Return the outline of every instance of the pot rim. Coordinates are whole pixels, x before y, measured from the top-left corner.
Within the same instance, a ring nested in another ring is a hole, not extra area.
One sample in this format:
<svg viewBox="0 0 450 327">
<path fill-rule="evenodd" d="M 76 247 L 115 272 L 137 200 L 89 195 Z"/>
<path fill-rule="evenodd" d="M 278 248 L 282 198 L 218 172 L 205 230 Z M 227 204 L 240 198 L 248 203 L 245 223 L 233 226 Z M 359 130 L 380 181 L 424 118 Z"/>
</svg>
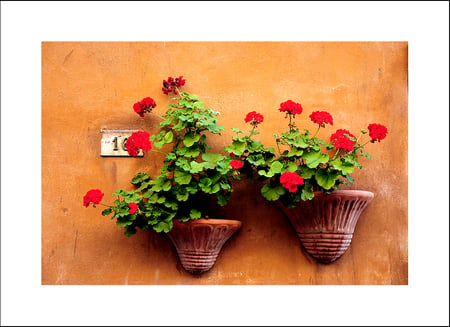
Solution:
<svg viewBox="0 0 450 327">
<path fill-rule="evenodd" d="M 201 218 L 193 220 L 190 220 L 186 222 L 181 222 L 176 218 L 174 218 L 173 221 L 179 224 L 183 224 L 187 223 L 192 224 L 210 224 L 215 225 L 222 224 L 237 225 L 241 226 L 242 222 L 238 220 L 229 219 L 209 218 Z"/>
<path fill-rule="evenodd" d="M 374 193 L 370 191 L 364 190 L 336 190 L 329 194 L 325 194 L 321 191 L 316 191 L 314 192 L 314 196 L 323 196 L 338 195 L 342 194 L 349 195 L 358 195 L 358 194 L 362 195 L 366 195 L 370 196 L 370 195 L 374 196 Z"/>
</svg>

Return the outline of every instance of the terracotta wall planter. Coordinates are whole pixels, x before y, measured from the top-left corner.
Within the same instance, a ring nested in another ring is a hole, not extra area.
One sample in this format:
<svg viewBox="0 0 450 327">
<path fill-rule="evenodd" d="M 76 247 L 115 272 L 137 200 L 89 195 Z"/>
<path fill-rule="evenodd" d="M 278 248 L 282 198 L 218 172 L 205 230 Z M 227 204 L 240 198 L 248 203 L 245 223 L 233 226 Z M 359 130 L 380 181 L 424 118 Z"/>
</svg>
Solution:
<svg viewBox="0 0 450 327">
<path fill-rule="evenodd" d="M 192 220 L 187 222 L 180 222 L 174 219 L 172 230 L 167 234 L 174 245 L 177 251 L 181 263 L 185 270 L 193 274 L 201 274 L 211 269 L 215 263 L 219 253 L 225 243 L 234 233 L 240 229 L 242 222 L 236 220 L 216 219 L 203 219 Z"/>
<path fill-rule="evenodd" d="M 301 201 L 295 208 L 289 209 L 283 206 L 281 202 L 275 202 L 278 206 L 285 214 L 296 231 L 301 243 L 307 252 L 314 258 L 323 263 L 330 263 L 335 261 L 341 257 L 349 247 L 351 243 L 355 227 L 361 214 L 374 197 L 372 192 L 356 190 L 338 190 L 326 196 L 320 192 L 315 192 L 315 197 L 309 201 Z"/>
</svg>

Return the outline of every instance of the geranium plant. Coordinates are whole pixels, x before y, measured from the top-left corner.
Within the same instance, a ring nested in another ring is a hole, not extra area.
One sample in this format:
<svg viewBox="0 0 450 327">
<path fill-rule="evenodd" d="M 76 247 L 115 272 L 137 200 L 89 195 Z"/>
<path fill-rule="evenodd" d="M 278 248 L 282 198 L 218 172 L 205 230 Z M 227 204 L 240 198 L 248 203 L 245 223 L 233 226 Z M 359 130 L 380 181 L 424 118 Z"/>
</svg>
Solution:
<svg viewBox="0 0 450 327">
<path fill-rule="evenodd" d="M 266 148 L 261 142 L 254 140 L 253 136 L 259 134 L 256 130 L 259 124 L 263 122 L 263 116 L 255 111 L 248 113 L 244 120 L 252 126 L 249 135 L 245 136 L 241 130 L 233 128 L 237 135 L 233 136 L 232 144 L 224 149 L 238 156 L 238 159 L 244 162 L 242 171 L 265 182 L 260 190 L 262 194 L 268 201 L 275 201 L 280 200 L 286 207 L 291 208 L 296 206 L 300 200 L 306 201 L 314 198 L 314 192 L 319 191 L 328 194 L 339 188 L 343 184 L 350 185 L 354 180 L 351 176 L 355 168 L 361 169 L 360 157 L 371 158 L 369 154 L 364 151 L 364 147 L 369 143 L 379 142 L 385 138 L 387 133 L 387 128 L 380 124 L 369 124 L 367 130 L 361 129 L 358 137 L 345 129 L 338 129 L 327 139 L 322 139 L 318 137 L 320 130 L 325 128 L 329 125 L 333 125 L 333 118 L 331 114 L 325 111 L 314 111 L 309 116 L 312 122 L 318 125 L 317 129 L 312 135 L 306 128 L 301 133 L 295 122 L 295 117 L 303 112 L 302 104 L 288 100 L 280 104 L 279 111 L 283 113 L 288 121 L 286 131 L 274 135 L 276 143 L 277 151 L 272 148 Z M 369 139 L 363 140 L 363 136 L 369 132 Z"/>
<path fill-rule="evenodd" d="M 214 197 L 221 206 L 226 205 L 233 190 L 231 179 L 238 176 L 239 163 L 231 156 L 213 152 L 207 142 L 207 137 L 212 134 L 219 135 L 225 128 L 217 123 L 218 112 L 205 107 L 204 103 L 195 95 L 180 91 L 180 87 L 185 85 L 185 80 L 182 76 L 175 78 L 171 77 L 163 81 L 162 92 L 167 95 L 174 94 L 174 103 L 170 103 L 158 126 L 161 131 L 153 136 L 144 131 L 135 132 L 127 140 L 126 147 L 129 154 L 135 157 L 140 151 L 164 154 L 163 165 L 156 177 L 144 172 L 139 172 L 130 180 L 134 188 L 130 190 L 119 189 L 112 194 L 118 197 L 112 205 L 102 203 L 103 193 L 98 189 L 89 190 L 84 198 L 84 207 L 92 203 L 94 207 L 99 204 L 107 207 L 102 212 L 103 216 L 111 215 L 112 219 L 116 218 L 117 226 L 124 227 L 126 237 L 135 234 L 138 228 L 145 230 L 151 228 L 158 232 L 169 232 L 173 226 L 172 219 L 185 221 L 206 217 L 211 213 L 203 212 L 202 197 Z M 133 105 L 134 110 L 141 118 L 146 114 L 152 114 L 157 103 L 149 96 Z"/>
</svg>

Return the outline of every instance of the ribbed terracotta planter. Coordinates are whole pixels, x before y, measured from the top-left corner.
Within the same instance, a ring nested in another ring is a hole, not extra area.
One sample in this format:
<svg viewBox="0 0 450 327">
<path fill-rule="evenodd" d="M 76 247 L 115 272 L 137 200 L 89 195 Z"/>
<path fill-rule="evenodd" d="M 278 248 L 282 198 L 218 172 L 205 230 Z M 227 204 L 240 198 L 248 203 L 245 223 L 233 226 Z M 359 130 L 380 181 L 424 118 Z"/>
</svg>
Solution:
<svg viewBox="0 0 450 327">
<path fill-rule="evenodd" d="M 181 263 L 185 270 L 193 274 L 201 274 L 211 269 L 215 263 L 221 249 L 224 244 L 234 233 L 240 229 L 242 223 L 236 220 L 214 219 L 206 219 L 202 218 L 185 222 L 180 222 L 177 220 L 173 220 L 173 229 L 167 234 L 174 245 L 176 249 Z"/>
<path fill-rule="evenodd" d="M 301 201 L 295 208 L 287 209 L 280 201 L 276 202 L 279 207 L 285 214 L 296 231 L 301 243 L 306 251 L 314 258 L 323 263 L 330 263 L 335 261 L 341 257 L 346 251 L 350 245 L 356 225 L 360 216 L 363 211 L 373 199 L 375 195 L 371 192 L 358 190 L 337 190 L 327 196 L 320 192 L 315 192 L 314 199 L 307 201 Z"/>
</svg>

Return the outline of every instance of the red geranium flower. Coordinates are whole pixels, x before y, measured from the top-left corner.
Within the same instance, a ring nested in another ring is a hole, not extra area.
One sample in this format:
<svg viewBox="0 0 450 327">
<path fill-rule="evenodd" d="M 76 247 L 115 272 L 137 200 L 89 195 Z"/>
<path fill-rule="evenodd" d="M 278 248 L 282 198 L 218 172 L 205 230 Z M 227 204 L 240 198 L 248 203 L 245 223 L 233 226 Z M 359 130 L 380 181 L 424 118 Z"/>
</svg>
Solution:
<svg viewBox="0 0 450 327">
<path fill-rule="evenodd" d="M 333 125 L 333 120 L 332 115 L 325 111 L 315 111 L 309 116 L 313 122 L 318 124 L 323 127 L 325 127 L 325 124 L 329 123 L 327 124 Z"/>
<path fill-rule="evenodd" d="M 142 117 L 143 117 L 145 112 L 151 112 L 154 107 L 155 109 L 156 105 L 155 100 L 149 97 L 147 97 L 134 104 L 133 107 L 134 111 Z"/>
<path fill-rule="evenodd" d="M 177 92 L 176 88 L 185 85 L 185 79 L 183 79 L 183 76 L 180 76 L 176 78 L 170 77 L 169 76 L 167 80 L 163 80 L 163 85 L 162 90 L 164 93 L 165 94 L 169 94 L 170 92 L 174 92 L 174 94 L 177 94 Z"/>
<path fill-rule="evenodd" d="M 141 148 L 144 152 L 151 150 L 152 147 L 149 139 L 150 137 L 149 133 L 147 132 L 138 131 L 138 132 L 133 133 L 128 139 L 126 144 L 127 152 L 132 156 L 137 156 L 138 153 Z"/>
<path fill-rule="evenodd" d="M 369 124 L 368 128 L 369 130 L 369 134 L 372 139 L 371 142 L 373 143 L 376 141 L 380 141 L 385 138 L 387 133 L 387 129 L 384 125 L 372 123 L 373 124 Z"/>
<path fill-rule="evenodd" d="M 252 124 L 250 125 L 256 126 L 260 123 L 262 123 L 264 119 L 263 115 L 260 114 L 255 111 L 252 111 L 247 114 L 244 120 L 247 124 L 249 122 Z"/>
<path fill-rule="evenodd" d="M 96 204 L 99 204 L 102 199 L 104 195 L 104 193 L 102 193 L 100 189 L 93 189 L 89 191 L 88 191 L 84 197 L 83 200 L 83 205 L 86 207 L 88 207 L 91 202 L 92 202 L 94 206 L 94 208 Z"/>
<path fill-rule="evenodd" d="M 282 174 L 280 178 L 280 182 L 284 188 L 285 187 L 290 192 L 292 193 L 297 191 L 297 185 L 303 185 L 304 181 L 302 177 L 298 176 L 295 172 L 290 172 L 286 171 L 286 172 Z"/>
<path fill-rule="evenodd" d="M 287 101 L 280 104 L 280 108 L 278 110 L 282 112 L 287 112 L 287 114 L 291 114 L 295 117 L 296 114 L 301 114 L 303 109 L 301 105 L 301 104 L 293 102 L 292 100 L 287 100 Z"/>
<path fill-rule="evenodd" d="M 137 204 L 135 203 L 131 203 L 128 205 L 130 209 L 129 208 L 129 213 L 132 214 L 133 214 L 139 209 Z"/>
<path fill-rule="evenodd" d="M 331 143 L 335 146 L 336 149 L 342 149 L 350 151 L 352 151 L 354 146 L 355 142 L 351 140 L 348 136 L 355 138 L 356 137 L 347 130 L 343 129 L 338 129 L 335 133 L 331 135 L 330 139 Z"/>
<path fill-rule="evenodd" d="M 231 167 L 234 169 L 238 169 L 243 167 L 243 163 L 241 161 L 237 160 L 232 160 L 230 163 Z"/>
</svg>

